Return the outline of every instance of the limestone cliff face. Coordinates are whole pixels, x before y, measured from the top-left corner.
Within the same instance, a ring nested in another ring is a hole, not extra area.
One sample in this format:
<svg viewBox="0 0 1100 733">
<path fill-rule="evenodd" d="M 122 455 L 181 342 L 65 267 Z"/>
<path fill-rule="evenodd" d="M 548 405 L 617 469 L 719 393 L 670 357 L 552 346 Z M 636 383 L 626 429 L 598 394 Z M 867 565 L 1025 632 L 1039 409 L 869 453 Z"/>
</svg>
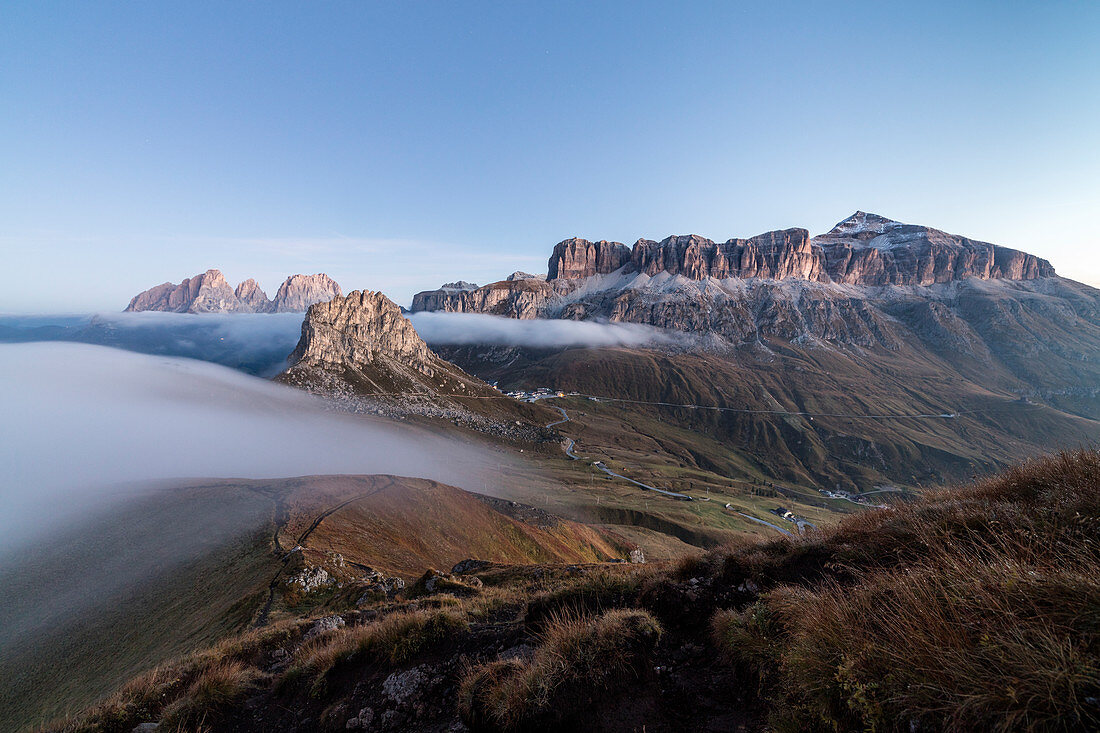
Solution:
<svg viewBox="0 0 1100 733">
<path fill-rule="evenodd" d="M 127 312 L 154 310 L 187 313 L 238 312 L 243 310 L 241 303 L 232 289 L 219 270 L 211 269 L 199 275 L 185 279 L 178 285 L 171 283 L 165 283 L 143 292 L 134 297 L 126 309 Z"/>
<path fill-rule="evenodd" d="M 929 288 L 983 281 L 1028 282 L 1061 281 L 1048 262 L 1028 254 L 928 228 L 904 224 L 860 211 L 826 233 L 811 239 L 805 229 L 788 229 L 720 243 L 695 235 L 669 237 L 659 242 L 640 238 L 631 251 L 619 243 L 570 239 L 556 245 L 550 259 L 547 280 L 506 281 L 460 292 L 444 289 L 417 294 L 412 310 L 488 313 L 515 318 L 552 318 L 633 322 L 686 332 L 715 334 L 738 344 L 762 338 L 812 339 L 897 349 L 900 339 L 889 299 L 910 298 L 933 301 L 944 293 L 920 290 L 907 294 L 883 292 L 883 287 Z M 949 325 L 944 315 L 932 308 L 924 320 Z M 966 337 L 951 336 L 961 344 Z"/>
<path fill-rule="evenodd" d="M 829 278 L 839 283 L 870 286 L 895 285 L 928 285 L 974 278 L 983 279 L 1028 280 L 1054 276 L 1054 269 L 1046 260 L 1018 251 L 920 226 L 904 224 L 873 214 L 858 212 L 837 225 L 827 233 L 814 238 L 812 243 L 822 250 L 826 259 Z"/>
<path fill-rule="evenodd" d="M 370 366 L 383 357 L 397 361 L 414 370 L 429 375 L 433 373 L 431 352 L 410 323 L 401 313 L 400 308 L 379 292 L 355 291 L 345 296 L 338 296 L 329 301 L 310 306 L 303 321 L 301 338 L 289 361 L 292 367 L 299 364 L 315 367 L 342 367 L 349 364 Z"/>
<path fill-rule="evenodd" d="M 547 280 L 584 278 L 594 275 L 611 273 L 629 263 L 631 258 L 631 250 L 625 244 L 603 240 L 595 242 L 577 238 L 563 240 L 555 246 L 548 264 Z"/>
<path fill-rule="evenodd" d="M 274 305 L 255 280 L 250 278 L 239 284 L 235 290 L 236 297 L 249 312 L 258 313 L 268 313 L 274 311 Z"/>
<path fill-rule="evenodd" d="M 233 289 L 219 270 L 212 269 L 184 280 L 178 285 L 168 282 L 142 292 L 133 298 L 125 310 L 129 312 L 140 311 L 163 311 L 183 313 L 247 313 L 304 312 L 311 304 L 332 298 L 341 294 L 340 286 L 325 274 L 291 276 L 280 287 L 275 299 L 271 301 L 253 278 L 246 280 Z"/>
<path fill-rule="evenodd" d="M 634 270 L 651 276 L 664 272 L 693 279 L 760 278 L 774 279 L 797 278 L 815 281 L 826 281 L 824 253 L 811 245 L 809 234 L 806 229 L 795 229 L 770 232 L 747 239 L 733 239 L 720 243 L 695 235 L 669 237 L 659 242 L 641 239 L 634 245 L 631 261 Z"/>
<path fill-rule="evenodd" d="M 444 287 L 437 290 L 417 293 L 412 300 L 412 312 L 429 311 L 484 313 L 520 319 L 543 317 L 545 308 L 556 294 L 555 287 L 543 280 L 533 279 L 519 279 L 502 281 L 472 289 L 457 289 Z"/>
<path fill-rule="evenodd" d="M 327 301 L 342 295 L 341 287 L 324 272 L 312 275 L 295 274 L 287 278 L 279 288 L 273 301 L 275 312 L 303 312 L 313 304 Z"/>
</svg>

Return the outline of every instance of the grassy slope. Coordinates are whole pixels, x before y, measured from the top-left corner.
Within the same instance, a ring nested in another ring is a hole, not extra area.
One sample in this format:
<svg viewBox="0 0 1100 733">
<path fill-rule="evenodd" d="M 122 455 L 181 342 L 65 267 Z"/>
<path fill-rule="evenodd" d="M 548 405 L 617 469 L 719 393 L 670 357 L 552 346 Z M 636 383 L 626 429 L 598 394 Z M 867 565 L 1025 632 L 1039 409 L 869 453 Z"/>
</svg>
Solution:
<svg viewBox="0 0 1100 733">
<path fill-rule="evenodd" d="M 271 503 L 252 492 L 225 492 L 219 487 L 201 487 L 185 492 L 169 492 L 125 505 L 3 565 L 0 576 L 5 592 L 0 598 L 0 615 L 8 621 L 29 618 L 0 649 L 0 729 L 11 730 L 89 704 L 156 660 L 176 656 L 208 645 L 246 627 L 276 564 L 269 548 Z"/>
<path fill-rule="evenodd" d="M 666 453 L 675 461 L 734 479 L 770 479 L 807 487 L 868 489 L 877 484 L 934 485 L 994 470 L 1024 456 L 1100 438 L 1100 423 L 1043 405 L 1021 403 L 1013 389 L 1021 385 L 1002 371 L 990 370 L 987 383 L 969 379 L 947 362 L 927 352 L 871 350 L 806 349 L 773 342 L 771 354 L 748 349 L 724 356 L 616 349 L 576 349 L 537 356 L 509 367 L 467 364 L 506 386 L 544 386 L 618 398 L 754 410 L 784 410 L 851 415 L 961 413 L 955 420 L 906 419 L 870 420 L 845 417 L 801 417 L 723 412 L 615 403 L 625 422 L 640 429 L 609 438 L 629 450 Z"/>
<path fill-rule="evenodd" d="M 446 570 L 460 560 L 469 558 L 506 562 L 591 562 L 624 555 L 624 544 L 611 535 L 576 523 L 552 520 L 542 527 L 518 521 L 492 509 L 472 494 L 434 481 L 385 476 L 339 477 L 295 478 L 284 483 L 290 516 L 283 536 L 296 538 L 310 525 L 319 507 L 335 506 L 357 496 L 364 496 L 327 517 L 310 536 L 306 544 L 308 558 L 320 559 L 327 553 L 339 553 L 346 559 L 410 579 L 418 576 L 430 567 Z"/>
<path fill-rule="evenodd" d="M 251 626 L 268 597 L 271 578 L 287 576 L 303 564 L 324 565 L 338 552 L 347 560 L 412 579 L 431 567 L 446 569 L 468 557 L 509 562 L 589 562 L 627 555 L 632 544 L 613 532 L 548 518 L 543 528 L 510 518 L 467 492 L 432 481 L 384 476 L 332 476 L 258 481 L 217 481 L 150 494 L 94 519 L 3 564 L 0 579 L 6 591 L 0 601 L 5 628 L 0 634 L 0 729 L 13 730 L 89 705 L 141 670 L 207 646 Z M 284 566 L 273 544 L 276 498 L 285 513 L 278 518 L 281 550 L 289 550 L 319 515 L 357 496 L 366 497 L 324 517 L 304 543 L 304 557 Z M 324 594 L 295 601 L 291 611 L 277 592 L 271 618 L 321 607 L 332 600 Z"/>
<path fill-rule="evenodd" d="M 896 510 L 859 514 L 824 532 L 799 539 L 741 544 L 663 569 L 492 566 L 478 573 L 484 587 L 465 586 L 464 597 L 417 595 L 378 607 L 371 615 L 345 614 L 349 626 L 313 642 L 301 643 L 302 622 L 259 640 L 255 636 L 181 663 L 174 669 L 185 679 L 199 679 L 210 670 L 233 671 L 228 694 L 210 701 L 194 685 L 172 686 L 155 676 L 141 679 L 109 706 L 71 725 L 69 730 L 99 730 L 105 714 L 140 699 L 142 717 L 125 719 L 126 724 L 159 716 L 165 703 L 238 730 L 289 730 L 307 722 L 316 730 L 342 730 L 357 710 L 392 711 L 406 728 L 447 730 L 460 716 L 477 731 L 564 729 L 577 726 L 596 731 L 769 729 L 790 730 L 1085 730 L 1100 726 L 1100 547 L 1100 453 L 1082 451 L 1028 464 L 969 487 L 933 492 Z M 418 681 L 425 703 L 403 707 L 381 691 L 390 673 L 413 668 L 429 670 Z M 274 648 L 283 649 L 291 662 L 273 673 L 262 668 Z M 507 658 L 500 650 L 526 643 L 529 654 Z"/>
</svg>

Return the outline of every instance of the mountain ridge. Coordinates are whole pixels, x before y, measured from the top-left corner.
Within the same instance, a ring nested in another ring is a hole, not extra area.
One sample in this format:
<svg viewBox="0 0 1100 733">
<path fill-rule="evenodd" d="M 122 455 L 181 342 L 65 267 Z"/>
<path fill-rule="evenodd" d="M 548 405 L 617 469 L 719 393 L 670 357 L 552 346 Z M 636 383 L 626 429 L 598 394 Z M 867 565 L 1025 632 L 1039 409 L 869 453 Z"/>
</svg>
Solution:
<svg viewBox="0 0 1100 733">
<path fill-rule="evenodd" d="M 156 311 L 187 313 L 267 313 L 304 312 L 311 304 L 343 295 L 339 284 L 323 272 L 311 275 L 296 274 L 289 276 L 280 286 L 275 297 L 271 300 L 253 278 L 246 279 L 233 290 L 220 270 L 211 269 L 186 279 L 178 285 L 166 282 L 135 295 L 123 312 Z"/>
</svg>

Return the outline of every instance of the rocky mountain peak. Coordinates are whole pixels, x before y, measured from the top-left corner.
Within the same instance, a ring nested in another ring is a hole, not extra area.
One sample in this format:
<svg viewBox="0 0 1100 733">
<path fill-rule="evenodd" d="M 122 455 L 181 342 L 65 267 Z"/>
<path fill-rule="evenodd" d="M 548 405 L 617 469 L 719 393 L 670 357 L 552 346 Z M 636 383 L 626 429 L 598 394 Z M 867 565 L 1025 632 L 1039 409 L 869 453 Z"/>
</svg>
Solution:
<svg viewBox="0 0 1100 733">
<path fill-rule="evenodd" d="M 327 301 L 342 295 L 341 287 L 330 277 L 322 272 L 312 275 L 296 274 L 287 278 L 279 288 L 273 301 L 275 312 L 303 312 L 313 304 Z"/>
<path fill-rule="evenodd" d="M 986 279 L 1026 280 L 1054 276 L 1054 269 L 1047 261 L 1026 253 L 923 226 L 902 223 L 874 214 L 858 211 L 826 233 L 813 238 L 812 243 L 824 252 L 829 277 L 839 283 L 869 286 L 895 285 L 924 286 L 973 278 Z"/>
<path fill-rule="evenodd" d="M 547 280 L 581 278 L 599 274 L 607 274 L 619 269 L 631 261 L 631 249 L 622 243 L 603 240 L 593 242 L 575 237 L 556 244 L 548 264 Z"/>
<path fill-rule="evenodd" d="M 302 365 L 313 367 L 342 367 L 351 363 L 358 366 L 373 365 L 381 359 L 394 361 L 422 373 L 431 374 L 431 352 L 399 308 L 382 293 L 362 290 L 311 305 L 303 322 L 300 341 L 289 359 L 291 366 Z"/>
<path fill-rule="evenodd" d="M 834 235 L 858 235 L 867 233 L 876 234 L 881 234 L 889 228 L 903 225 L 900 223 L 877 214 L 860 211 L 856 211 L 853 215 L 837 223 L 827 234 Z"/>
<path fill-rule="evenodd" d="M 258 313 L 264 313 L 271 312 L 275 306 L 272 302 L 254 279 L 249 278 L 238 285 L 234 292 L 239 301 L 251 312 Z"/>
<path fill-rule="evenodd" d="M 234 313 L 304 312 L 312 303 L 330 299 L 341 294 L 340 286 L 326 274 L 290 276 L 280 287 L 275 299 L 271 301 L 254 279 L 246 279 L 233 290 L 219 269 L 210 269 L 203 273 L 183 280 L 179 285 L 167 282 L 140 293 L 131 300 L 125 311 L 163 311 L 185 313 Z"/>
</svg>

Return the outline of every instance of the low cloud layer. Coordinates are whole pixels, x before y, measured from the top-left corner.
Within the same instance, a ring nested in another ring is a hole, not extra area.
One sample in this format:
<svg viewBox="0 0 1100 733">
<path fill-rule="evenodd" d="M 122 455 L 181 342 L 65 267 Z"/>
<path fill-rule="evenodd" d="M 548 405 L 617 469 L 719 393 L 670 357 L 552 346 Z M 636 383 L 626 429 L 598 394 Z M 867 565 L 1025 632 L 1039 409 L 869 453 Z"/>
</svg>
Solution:
<svg viewBox="0 0 1100 733">
<path fill-rule="evenodd" d="M 69 341 L 105 345 L 146 354 L 183 357 L 209 361 L 263 377 L 273 376 L 286 368 L 286 359 L 300 338 L 302 314 L 185 314 L 154 312 L 55 317 L 13 316 L 0 317 L 0 342 Z M 520 320 L 484 314 L 420 312 L 407 316 L 427 344 L 443 346 L 479 344 L 551 349 L 589 347 L 683 346 L 689 337 L 683 334 L 632 323 L 604 323 L 550 319 Z"/>
<path fill-rule="evenodd" d="M 322 401 L 301 392 L 216 365 L 184 359 L 150 356 L 82 343 L 0 344 L 0 514 L 0 554 L 12 544 L 116 497 L 123 483 L 186 477 L 280 477 L 315 474 L 394 474 L 435 479 L 473 490 L 491 488 L 500 458 L 488 458 L 481 450 L 396 423 L 331 412 Z"/>
<path fill-rule="evenodd" d="M 141 353 L 184 357 L 210 361 L 261 376 L 272 376 L 285 369 L 287 356 L 294 348 L 300 336 L 302 313 L 266 314 L 188 314 L 153 312 L 141 312 L 57 317 L 13 316 L 0 317 L 0 342 L 71 341 L 111 346 Z"/>
<path fill-rule="evenodd" d="M 664 345 L 678 344 L 684 340 L 682 335 L 640 324 L 626 323 L 604 323 L 551 319 L 521 320 L 482 314 L 423 312 L 411 314 L 409 318 L 421 336 L 428 344 L 451 345 L 486 344 L 538 348 L 559 348 Z"/>
</svg>

